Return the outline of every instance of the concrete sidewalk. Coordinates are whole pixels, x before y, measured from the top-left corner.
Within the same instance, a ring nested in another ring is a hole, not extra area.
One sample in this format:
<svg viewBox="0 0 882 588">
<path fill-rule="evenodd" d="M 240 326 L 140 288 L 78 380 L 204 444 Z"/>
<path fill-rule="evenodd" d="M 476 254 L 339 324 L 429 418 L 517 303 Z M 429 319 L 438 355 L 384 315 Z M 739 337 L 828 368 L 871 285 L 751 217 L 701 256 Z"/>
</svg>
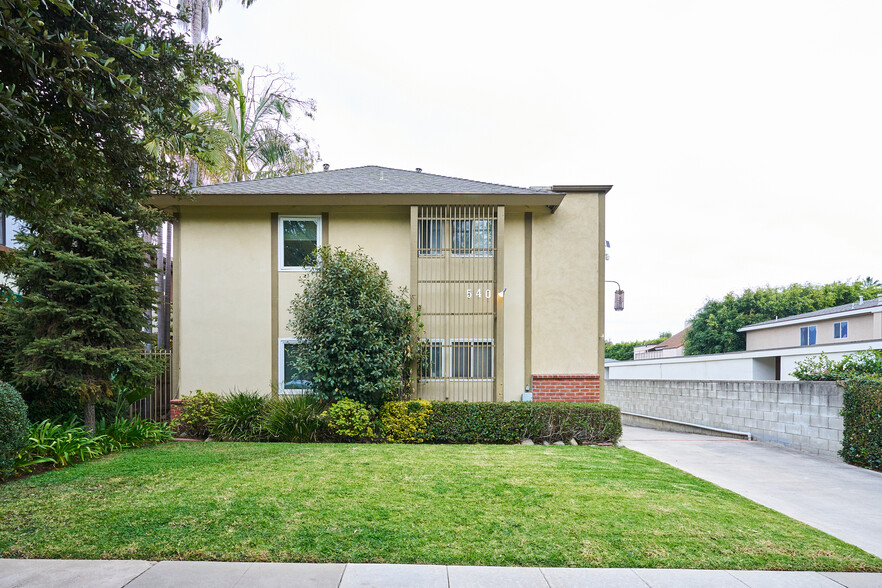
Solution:
<svg viewBox="0 0 882 588">
<path fill-rule="evenodd" d="M 621 444 L 742 495 L 756 502 L 799 520 L 882 558 L 882 473 L 872 471 L 763 443 L 684 433 L 676 433 L 624 426 Z"/>
<path fill-rule="evenodd" d="M 16 560 L 0 559 L 0 588 L 38 587 L 43 588 L 159 588 L 184 586 L 190 588 L 282 588 L 588 588 L 592 587 L 623 588 L 882 588 L 882 574 L 793 572 L 731 571 L 632 569 L 511 568 L 423 565 L 363 564 L 328 564 L 146 561 Z"/>
</svg>

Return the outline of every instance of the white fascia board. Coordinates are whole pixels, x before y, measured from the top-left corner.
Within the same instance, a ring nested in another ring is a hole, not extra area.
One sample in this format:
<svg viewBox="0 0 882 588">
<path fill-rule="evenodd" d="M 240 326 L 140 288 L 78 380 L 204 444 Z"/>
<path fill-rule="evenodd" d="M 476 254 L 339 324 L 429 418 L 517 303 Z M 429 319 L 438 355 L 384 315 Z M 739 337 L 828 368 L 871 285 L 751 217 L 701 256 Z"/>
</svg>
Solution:
<svg viewBox="0 0 882 588">
<path fill-rule="evenodd" d="M 865 314 L 870 314 L 882 312 L 882 307 L 878 307 L 850 310 L 804 318 L 796 318 L 792 320 L 784 319 L 771 324 L 748 325 L 737 330 L 737 332 L 743 332 L 767 329 L 776 327 L 819 322 L 819 321 Z"/>
</svg>

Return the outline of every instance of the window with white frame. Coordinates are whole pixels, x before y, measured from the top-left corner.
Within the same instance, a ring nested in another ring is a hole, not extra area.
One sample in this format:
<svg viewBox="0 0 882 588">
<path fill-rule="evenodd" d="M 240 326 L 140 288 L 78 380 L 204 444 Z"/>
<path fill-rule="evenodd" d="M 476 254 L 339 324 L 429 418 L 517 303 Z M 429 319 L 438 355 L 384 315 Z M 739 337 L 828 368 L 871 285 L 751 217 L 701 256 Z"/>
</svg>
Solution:
<svg viewBox="0 0 882 588">
<path fill-rule="evenodd" d="M 280 339 L 279 344 L 279 394 L 300 394 L 309 391 L 311 388 L 312 374 L 298 369 L 297 364 L 297 353 L 299 348 L 302 343 L 301 339 Z"/>
<path fill-rule="evenodd" d="M 451 220 L 451 249 L 454 256 L 493 257 L 493 221 L 488 219 L 482 220 Z"/>
<path fill-rule="evenodd" d="M 800 346 L 816 345 L 816 326 L 812 326 L 802 327 L 800 330 Z"/>
<path fill-rule="evenodd" d="M 442 221 L 434 219 L 420 219 L 418 229 L 418 251 L 420 256 L 440 256 L 442 252 L 443 230 Z"/>
<path fill-rule="evenodd" d="M 316 248 L 320 247 L 322 242 L 321 227 L 321 216 L 279 216 L 279 268 L 283 270 L 302 270 L 310 268 L 308 259 L 310 255 Z"/>
<path fill-rule="evenodd" d="M 439 379 L 444 377 L 444 350 L 443 339 L 423 339 L 425 355 L 420 375 L 422 379 Z"/>
<path fill-rule="evenodd" d="M 461 339 L 451 341 L 451 377 L 465 379 L 489 379 L 493 377 L 493 340 L 473 340 Z"/>
<path fill-rule="evenodd" d="M 848 321 L 843 321 L 834 323 L 834 339 L 843 339 L 847 338 L 848 334 Z"/>
</svg>

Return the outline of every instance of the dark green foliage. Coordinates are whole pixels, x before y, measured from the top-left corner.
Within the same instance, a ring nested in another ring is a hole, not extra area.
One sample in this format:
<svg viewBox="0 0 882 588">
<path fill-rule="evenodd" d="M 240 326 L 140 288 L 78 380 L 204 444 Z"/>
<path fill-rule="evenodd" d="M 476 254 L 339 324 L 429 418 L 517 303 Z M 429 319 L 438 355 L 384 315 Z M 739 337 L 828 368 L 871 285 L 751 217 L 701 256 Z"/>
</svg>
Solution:
<svg viewBox="0 0 882 588">
<path fill-rule="evenodd" d="M 842 360 L 835 362 L 828 358 L 823 352 L 817 356 L 809 357 L 802 361 L 798 362 L 792 375 L 799 380 L 816 381 L 838 381 L 863 376 L 882 376 L 882 350 L 866 350 L 843 356 Z"/>
<path fill-rule="evenodd" d="M 62 217 L 74 209 L 135 214 L 134 205 L 154 192 L 184 194 L 183 171 L 173 162 L 154 157 L 147 146 L 155 136 L 184 143 L 198 151 L 205 133 L 193 123 L 188 104 L 199 96 L 200 83 L 218 83 L 227 66 L 210 49 L 193 49 L 176 25 L 177 14 L 158 0 L 16 0 L 0 2 L 0 177 L 0 210 L 27 222 Z"/>
<path fill-rule="evenodd" d="M 616 443 L 621 435 L 620 410 L 612 405 L 592 403 L 525 402 L 495 403 L 433 402 L 427 433 L 435 443 L 516 443 L 525 438 L 535 441 L 567 442 L 571 439 L 581 442 L 594 443 Z"/>
<path fill-rule="evenodd" d="M 635 347 L 660 343 L 671 337 L 670 333 L 662 333 L 658 338 L 649 340 L 641 341 L 624 342 L 616 343 L 606 342 L 605 347 L 605 359 L 615 359 L 621 361 L 633 360 L 633 351 Z"/>
<path fill-rule="evenodd" d="M 407 397 L 412 390 L 411 368 L 418 360 L 418 321 L 413 315 L 406 292 L 394 293 L 387 273 L 381 270 L 373 260 L 363 253 L 323 247 L 315 251 L 316 269 L 306 274 L 303 292 L 294 298 L 291 305 L 292 318 L 288 326 L 292 333 L 303 341 L 298 348 L 297 366 L 303 372 L 312 374 L 312 391 L 330 403 L 346 397 L 377 407 L 385 401 Z"/>
<path fill-rule="evenodd" d="M 264 417 L 264 426 L 268 438 L 275 441 L 304 443 L 316 441 L 318 433 L 322 425 L 320 417 L 325 408 L 325 403 L 310 393 L 300 395 L 284 396 L 278 399 L 270 401 Z"/>
<path fill-rule="evenodd" d="M 29 442 L 19 457 L 15 468 L 20 471 L 28 471 L 31 466 L 42 463 L 51 463 L 58 467 L 63 467 L 93 458 L 120 448 L 119 444 L 105 435 L 92 435 L 77 423 L 74 418 L 67 422 L 55 420 L 46 420 L 31 426 Z"/>
<path fill-rule="evenodd" d="M 220 403 L 220 397 L 214 393 L 197 390 L 195 394 L 182 398 L 180 416 L 174 421 L 172 425 L 179 435 L 200 439 L 206 439 L 210 434 L 210 427 Z"/>
<path fill-rule="evenodd" d="M 210 432 L 212 437 L 219 440 L 232 441 L 262 441 L 267 439 L 267 432 L 263 425 L 268 402 L 267 398 L 254 392 L 246 391 L 236 391 L 228 396 L 222 397 L 216 409 L 214 418 L 210 421 Z"/>
<path fill-rule="evenodd" d="M 85 421 L 88 429 L 94 430 L 94 402 L 114 397 L 116 385 L 131 389 L 151 386 L 154 375 L 162 367 L 144 355 L 144 344 L 151 340 L 145 329 L 149 325 L 145 311 L 153 306 L 156 298 L 153 280 L 154 270 L 144 261 L 154 248 L 140 237 L 136 222 L 105 213 L 88 215 L 76 211 L 64 220 L 32 223 L 29 230 L 17 236 L 23 246 L 13 254 L 14 262 L 10 270 L 21 295 L 21 301 L 0 305 L 0 366 L 6 379 L 30 395 L 43 398 L 78 397 L 87 408 Z"/>
<path fill-rule="evenodd" d="M 754 290 L 747 289 L 738 296 L 731 292 L 721 300 L 709 300 L 695 315 L 686 337 L 685 350 L 686 355 L 711 354 L 745 350 L 745 333 L 737 333 L 738 329 L 747 325 L 809 312 L 858 301 L 860 296 L 871 298 L 882 292 L 882 288 L 874 281 L 866 279 L 855 282 L 834 282 L 826 285 L 794 284 L 787 287 L 765 287 Z"/>
<path fill-rule="evenodd" d="M 841 382 L 844 388 L 842 413 L 844 421 L 842 448 L 839 453 L 846 463 L 882 472 L 882 376 L 873 374 L 860 376 Z"/>
<path fill-rule="evenodd" d="M 6 477 L 12 470 L 17 454 L 27 445 L 29 430 L 27 407 L 21 396 L 15 388 L 8 383 L 0 382 L 0 480 Z"/>
<path fill-rule="evenodd" d="M 348 398 L 344 398 L 331 405 L 321 416 L 326 421 L 328 428 L 333 435 L 346 440 L 368 440 L 374 438 L 374 431 L 373 420 L 377 410 L 365 404 Z"/>
<path fill-rule="evenodd" d="M 121 448 L 134 448 L 156 444 L 172 439 L 171 429 L 168 423 L 153 422 L 136 416 L 131 418 L 124 418 L 118 417 L 109 422 L 99 421 L 97 428 L 97 435 L 104 435 L 117 442 Z"/>
</svg>

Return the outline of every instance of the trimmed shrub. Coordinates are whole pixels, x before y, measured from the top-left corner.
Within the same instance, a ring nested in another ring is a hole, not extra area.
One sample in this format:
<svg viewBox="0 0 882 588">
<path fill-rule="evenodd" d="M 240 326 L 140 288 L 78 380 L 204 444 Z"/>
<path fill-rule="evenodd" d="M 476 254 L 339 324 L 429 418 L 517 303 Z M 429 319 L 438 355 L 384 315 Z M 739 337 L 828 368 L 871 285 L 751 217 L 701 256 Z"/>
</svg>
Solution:
<svg viewBox="0 0 882 588">
<path fill-rule="evenodd" d="M 373 411 L 366 404 L 347 398 L 342 398 L 321 415 L 326 421 L 330 432 L 339 437 L 352 440 L 370 439 L 374 437 L 374 431 L 372 423 Z"/>
<path fill-rule="evenodd" d="M 210 434 L 210 427 L 216 415 L 217 408 L 220 403 L 220 397 L 214 393 L 197 390 L 196 394 L 182 398 L 180 416 L 172 424 L 172 428 L 180 435 L 200 439 L 206 439 Z"/>
<path fill-rule="evenodd" d="M 526 438 L 536 441 L 567 442 L 571 440 L 588 443 L 616 443 L 621 435 L 620 409 L 610 405 L 594 403 L 521 402 L 502 403 L 433 402 L 427 433 L 436 443 L 467 443 L 512 444 Z"/>
<path fill-rule="evenodd" d="M 285 396 L 269 402 L 264 419 L 264 425 L 268 438 L 275 441 L 304 443 L 316 441 L 318 432 L 322 425 L 320 416 L 325 407 L 324 402 L 310 393 L 301 395 Z"/>
<path fill-rule="evenodd" d="M 395 443 L 421 443 L 430 438 L 427 434 L 428 424 L 432 414 L 432 403 L 426 400 L 413 400 L 409 401 L 395 401 L 384 404 L 380 411 L 380 419 L 386 440 Z"/>
<path fill-rule="evenodd" d="M 561 441 L 568 442 L 571 438 L 581 443 L 616 443 L 621 436 L 622 432 L 619 408 L 608 404 L 587 403 L 535 402 L 533 406 L 531 417 L 525 436 L 534 441 Z"/>
<path fill-rule="evenodd" d="M 325 246 L 316 250 L 311 264 L 316 267 L 303 275 L 303 292 L 294 297 L 291 304 L 292 318 L 288 325 L 291 334 L 300 339 L 293 367 L 302 374 L 309 374 L 312 392 L 328 402 L 335 402 L 345 397 L 378 407 L 386 401 L 407 398 L 413 389 L 411 366 L 419 364 L 422 349 L 418 335 L 420 324 L 411 307 L 410 299 L 405 291 L 395 292 L 387 273 L 362 251 L 350 252 Z"/>
<path fill-rule="evenodd" d="M 870 375 L 848 380 L 840 383 L 844 387 L 842 415 L 844 419 L 844 427 L 842 447 L 839 453 L 846 463 L 882 472 L 882 376 Z"/>
<path fill-rule="evenodd" d="M 882 350 L 875 350 L 870 349 L 844 355 L 840 361 L 836 362 L 827 357 L 823 352 L 816 356 L 809 357 L 797 363 L 792 375 L 799 380 L 810 381 L 837 381 L 867 375 L 882 376 Z"/>
<path fill-rule="evenodd" d="M 29 435 L 29 427 L 27 415 L 27 406 L 18 391 L 8 383 L 0 382 L 0 480 L 11 474 L 18 453 L 26 447 Z"/>
<path fill-rule="evenodd" d="M 267 409 L 268 402 L 267 398 L 254 392 L 246 391 L 239 392 L 237 391 L 221 399 L 217 406 L 214 418 L 210 424 L 210 430 L 211 436 L 221 440 L 232 441 L 259 441 L 266 440 L 267 436 L 264 426 L 264 420 Z"/>
</svg>

